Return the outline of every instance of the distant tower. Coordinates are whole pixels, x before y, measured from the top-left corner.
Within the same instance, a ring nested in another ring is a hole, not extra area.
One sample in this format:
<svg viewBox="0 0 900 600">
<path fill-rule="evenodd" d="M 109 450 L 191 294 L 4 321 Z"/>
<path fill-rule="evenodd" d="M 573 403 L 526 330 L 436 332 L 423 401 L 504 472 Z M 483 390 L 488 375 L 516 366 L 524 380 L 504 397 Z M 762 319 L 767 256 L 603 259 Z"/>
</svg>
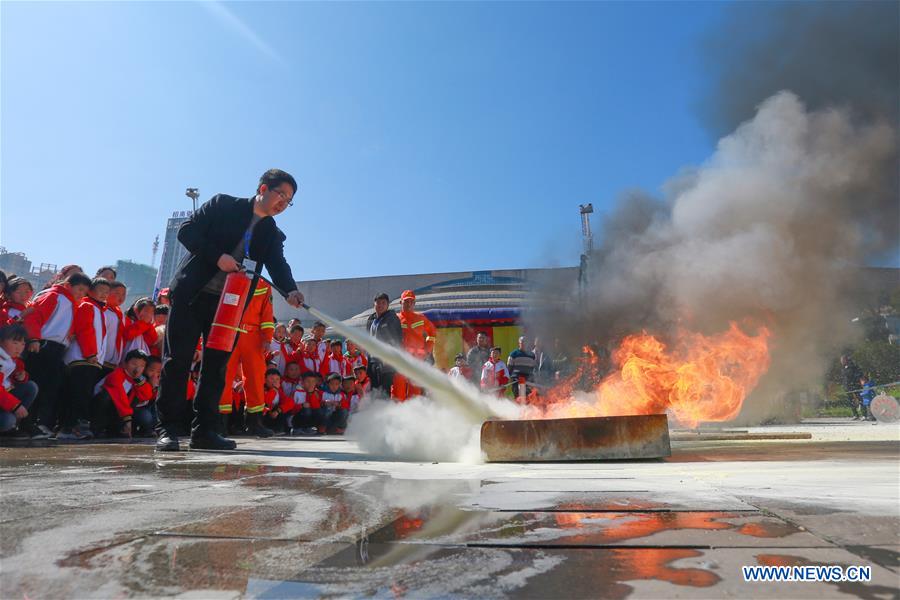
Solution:
<svg viewBox="0 0 900 600">
<path fill-rule="evenodd" d="M 582 225 L 583 247 L 583 253 L 581 257 L 579 271 L 579 289 L 583 293 L 589 285 L 589 269 L 590 259 L 593 252 L 593 242 L 590 221 L 590 215 L 594 212 L 592 202 L 585 205 L 580 205 L 580 212 Z"/>
<path fill-rule="evenodd" d="M 152 248 L 152 257 L 151 266 L 156 267 L 156 259 L 159 248 L 159 235 L 157 235 L 153 243 Z"/>
<path fill-rule="evenodd" d="M 580 205 L 580 210 L 582 225 L 582 231 L 584 246 L 584 254 L 589 256 L 593 250 L 593 246 L 591 229 L 589 217 L 594 211 L 591 203 L 584 205 Z"/>
</svg>

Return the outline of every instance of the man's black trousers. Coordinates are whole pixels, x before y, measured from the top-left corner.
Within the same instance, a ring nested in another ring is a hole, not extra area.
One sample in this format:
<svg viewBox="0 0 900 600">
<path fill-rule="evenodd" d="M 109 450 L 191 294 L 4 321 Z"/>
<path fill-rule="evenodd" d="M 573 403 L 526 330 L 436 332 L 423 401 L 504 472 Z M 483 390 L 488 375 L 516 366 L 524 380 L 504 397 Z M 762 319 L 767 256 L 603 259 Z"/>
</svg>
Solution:
<svg viewBox="0 0 900 600">
<path fill-rule="evenodd" d="M 167 323 L 163 355 L 163 363 L 158 404 L 160 426 L 166 432 L 173 435 L 178 433 L 184 420 L 184 411 L 188 410 L 186 395 L 187 383 L 194 354 L 201 334 L 204 340 L 200 376 L 193 404 L 194 418 L 192 424 L 192 434 L 200 434 L 217 430 L 219 419 L 218 404 L 225 385 L 224 378 L 230 352 L 205 348 L 219 299 L 217 295 L 201 292 L 190 302 L 173 298 Z"/>
</svg>

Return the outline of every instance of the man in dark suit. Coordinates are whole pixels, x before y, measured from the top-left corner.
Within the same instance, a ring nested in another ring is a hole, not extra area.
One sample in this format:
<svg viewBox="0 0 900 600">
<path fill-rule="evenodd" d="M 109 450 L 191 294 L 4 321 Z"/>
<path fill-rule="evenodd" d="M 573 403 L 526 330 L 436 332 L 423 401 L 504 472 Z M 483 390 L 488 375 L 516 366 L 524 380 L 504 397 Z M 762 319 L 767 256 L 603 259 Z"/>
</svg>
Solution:
<svg viewBox="0 0 900 600">
<path fill-rule="evenodd" d="M 284 171 L 272 169 L 261 175 L 256 195 L 250 199 L 218 194 L 202 205 L 179 229 L 178 239 L 190 253 L 182 260 L 170 286 L 171 307 L 166 329 L 162 375 L 158 402 L 159 434 L 156 451 L 178 451 L 177 434 L 188 407 L 186 396 L 187 382 L 194 353 L 201 335 L 207 340 L 227 274 L 245 267 L 254 267 L 253 290 L 263 264 L 276 286 L 287 292 L 286 301 L 297 308 L 304 301 L 283 254 L 283 245 L 286 238 L 272 219 L 290 206 L 297 187 L 295 179 Z M 193 402 L 194 417 L 191 429 L 190 448 L 197 449 L 230 450 L 235 448 L 235 443 L 219 434 L 218 404 L 225 384 L 224 375 L 230 352 L 203 347 L 200 381 Z"/>
<path fill-rule="evenodd" d="M 403 337 L 401 323 L 395 311 L 389 309 L 389 296 L 385 293 L 381 293 L 374 297 L 374 312 L 367 319 L 367 331 L 378 340 L 396 347 L 401 347 Z M 390 396 L 395 372 L 390 366 L 382 363 L 379 359 L 369 356 L 368 375 L 373 389 L 381 389 L 386 396 Z"/>
</svg>

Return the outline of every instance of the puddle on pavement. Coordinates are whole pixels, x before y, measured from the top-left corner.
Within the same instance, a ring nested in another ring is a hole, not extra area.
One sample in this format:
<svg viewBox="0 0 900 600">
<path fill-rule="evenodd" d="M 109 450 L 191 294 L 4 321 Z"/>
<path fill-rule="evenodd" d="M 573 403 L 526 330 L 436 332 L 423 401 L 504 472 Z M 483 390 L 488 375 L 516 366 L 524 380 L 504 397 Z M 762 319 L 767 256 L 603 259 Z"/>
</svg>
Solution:
<svg viewBox="0 0 900 600">
<path fill-rule="evenodd" d="M 316 597 L 426 597 L 435 596 L 543 598 L 559 597 L 563 589 L 567 598 L 625 598 L 634 590 L 628 582 L 651 580 L 684 587 L 702 588 L 716 585 L 721 577 L 710 569 L 676 567 L 672 563 L 682 559 L 702 557 L 702 551 L 689 549 L 628 549 L 548 550 L 525 548 L 472 548 L 401 544 L 371 544 L 349 548 L 298 574 L 297 579 L 286 581 L 255 579 L 248 582 L 246 595 L 253 598 Z"/>
<path fill-rule="evenodd" d="M 735 545 L 757 545 L 754 538 L 766 538 L 770 544 L 772 538 L 784 538 L 804 532 L 791 524 L 758 514 L 718 512 L 545 512 L 539 511 L 518 513 L 462 510 L 447 506 L 435 506 L 416 511 L 399 511 L 395 521 L 369 535 L 370 543 L 404 542 L 413 543 L 465 544 L 471 546 L 568 547 L 586 546 L 595 547 L 625 545 L 712 547 L 718 545 L 721 539 L 704 535 L 705 532 L 724 532 L 748 539 Z M 652 537 L 666 532 L 682 533 L 696 532 L 687 543 L 661 543 Z"/>
</svg>

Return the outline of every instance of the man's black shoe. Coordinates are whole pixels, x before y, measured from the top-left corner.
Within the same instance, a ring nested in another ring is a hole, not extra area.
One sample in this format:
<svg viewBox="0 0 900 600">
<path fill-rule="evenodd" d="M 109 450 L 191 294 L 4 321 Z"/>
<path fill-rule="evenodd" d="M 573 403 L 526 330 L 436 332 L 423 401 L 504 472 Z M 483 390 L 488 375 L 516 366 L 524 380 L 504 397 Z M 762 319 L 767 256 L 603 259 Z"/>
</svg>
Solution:
<svg viewBox="0 0 900 600">
<path fill-rule="evenodd" d="M 176 436 L 163 432 L 158 438 L 154 449 L 159 452 L 165 452 L 180 451 L 179 442 Z"/>
<path fill-rule="evenodd" d="M 216 450 L 234 450 L 236 447 L 236 442 L 226 438 L 213 431 L 199 432 L 192 432 L 189 448 L 193 449 Z"/>
</svg>

